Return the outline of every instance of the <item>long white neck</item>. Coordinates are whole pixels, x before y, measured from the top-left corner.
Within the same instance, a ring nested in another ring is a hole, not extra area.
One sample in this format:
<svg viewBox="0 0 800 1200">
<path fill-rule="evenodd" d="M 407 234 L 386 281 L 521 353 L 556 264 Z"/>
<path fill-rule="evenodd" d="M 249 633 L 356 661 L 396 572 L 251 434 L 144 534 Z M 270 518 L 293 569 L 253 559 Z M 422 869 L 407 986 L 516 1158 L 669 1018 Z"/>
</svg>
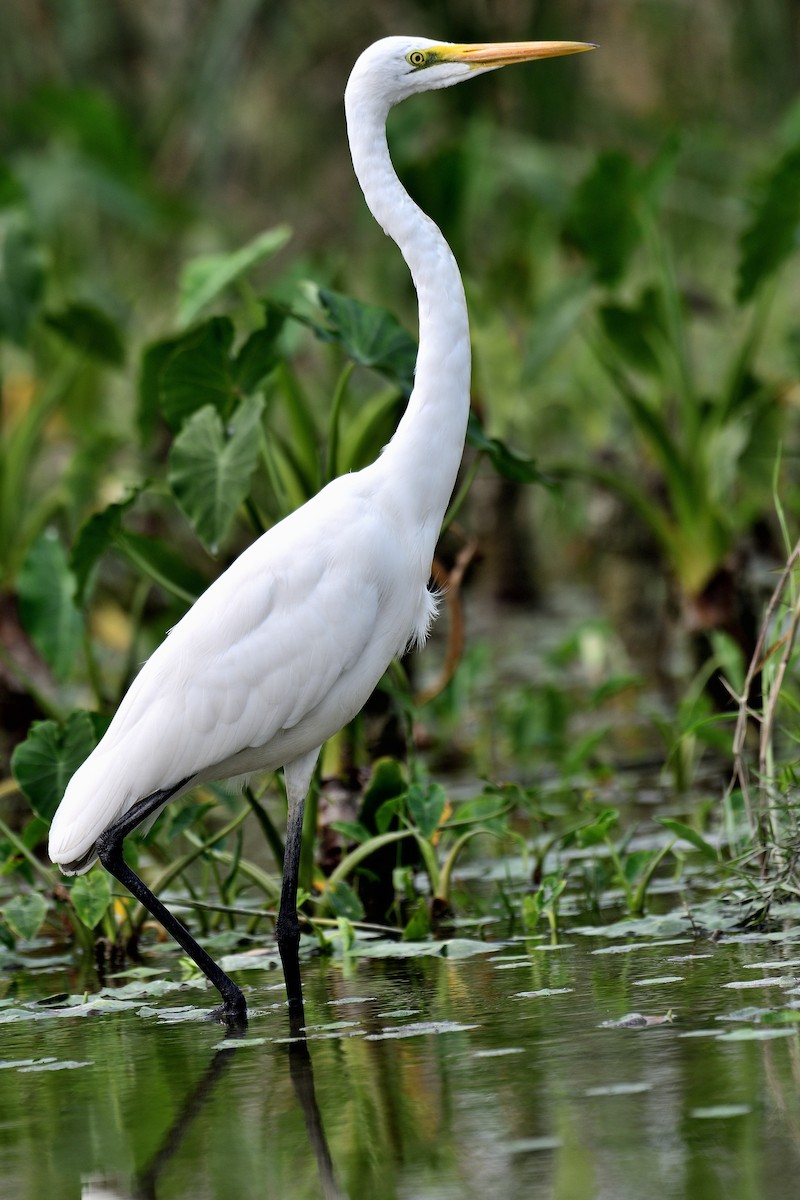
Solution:
<svg viewBox="0 0 800 1200">
<path fill-rule="evenodd" d="M 424 530 L 424 540 L 432 555 L 443 516 L 452 493 L 462 455 L 469 408 L 470 376 L 470 346 L 467 310 L 462 282 L 455 259 L 439 229 L 410 198 L 398 179 L 391 162 L 386 137 L 386 109 L 364 90 L 349 85 L 345 97 L 349 141 L 355 173 L 368 205 L 377 222 L 397 244 L 411 272 L 419 303 L 419 343 L 414 386 L 406 411 L 378 463 L 403 491 L 402 502 L 411 518 Z"/>
</svg>

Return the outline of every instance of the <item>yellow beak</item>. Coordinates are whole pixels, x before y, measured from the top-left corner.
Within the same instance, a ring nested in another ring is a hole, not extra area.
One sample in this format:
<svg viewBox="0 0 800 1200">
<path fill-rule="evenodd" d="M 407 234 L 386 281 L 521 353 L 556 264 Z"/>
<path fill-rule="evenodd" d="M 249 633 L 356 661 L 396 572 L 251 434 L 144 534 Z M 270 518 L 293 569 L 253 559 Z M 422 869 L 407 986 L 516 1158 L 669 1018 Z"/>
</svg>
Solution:
<svg viewBox="0 0 800 1200">
<path fill-rule="evenodd" d="M 597 48 L 595 44 L 579 42 L 561 41 L 488 43 L 443 45 L 435 48 L 434 52 L 438 60 L 456 62 L 478 67 L 498 67 L 519 62 L 578 53 Z"/>
</svg>

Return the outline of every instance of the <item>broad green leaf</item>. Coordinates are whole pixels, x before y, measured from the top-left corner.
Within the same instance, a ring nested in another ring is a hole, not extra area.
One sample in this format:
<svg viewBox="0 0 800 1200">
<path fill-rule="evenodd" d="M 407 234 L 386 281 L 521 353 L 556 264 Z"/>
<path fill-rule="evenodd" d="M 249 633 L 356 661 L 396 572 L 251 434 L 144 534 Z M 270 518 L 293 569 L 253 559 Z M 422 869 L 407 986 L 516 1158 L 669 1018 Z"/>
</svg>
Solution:
<svg viewBox="0 0 800 1200">
<path fill-rule="evenodd" d="M 619 813 L 617 809 L 605 809 L 596 817 L 594 821 L 574 831 L 574 837 L 568 840 L 574 840 L 581 848 L 588 848 L 604 841 L 614 824 L 618 821 Z"/>
<path fill-rule="evenodd" d="M 285 314 L 270 304 L 266 310 L 266 321 L 264 326 L 254 331 L 242 345 L 236 356 L 234 370 L 237 385 L 243 394 L 248 394 L 254 390 L 276 366 L 280 358 L 276 345 L 285 321 Z"/>
<path fill-rule="evenodd" d="M 13 218 L 7 222 L 0 258 L 0 339 L 4 336 L 17 343 L 24 343 L 31 322 L 36 314 L 44 293 L 45 272 L 43 253 L 24 217 Z"/>
<path fill-rule="evenodd" d="M 342 879 L 338 879 L 332 886 L 326 886 L 324 894 L 331 908 L 336 916 L 351 921 L 364 919 L 364 908 L 358 896 L 349 884 Z"/>
<path fill-rule="evenodd" d="M 377 760 L 373 765 L 371 775 L 364 792 L 358 819 L 369 829 L 375 829 L 375 815 L 385 802 L 404 796 L 408 785 L 404 765 L 394 758 L 384 757 Z"/>
<path fill-rule="evenodd" d="M 378 834 L 385 834 L 392 825 L 396 823 L 396 819 L 399 814 L 404 814 L 406 803 L 406 795 L 402 794 L 383 802 L 374 813 L 373 822 Z"/>
<path fill-rule="evenodd" d="M 267 257 L 273 255 L 284 246 L 291 236 L 291 229 L 284 225 L 263 232 L 241 248 L 230 253 L 207 255 L 193 259 L 183 269 L 180 280 L 179 320 L 181 325 L 185 326 L 195 319 L 201 310 L 250 269 Z"/>
<path fill-rule="evenodd" d="M 0 160 L 0 210 L 20 205 L 24 200 L 24 189 L 5 161 Z"/>
<path fill-rule="evenodd" d="M 403 942 L 418 942 L 423 940 L 431 934 L 431 918 L 429 906 L 425 900 L 421 899 L 417 904 L 409 920 L 402 931 Z"/>
<path fill-rule="evenodd" d="M 49 823 L 62 797 L 67 784 L 74 773 L 98 743 L 99 735 L 92 714 L 79 709 L 71 714 L 64 726 L 52 721 L 34 722 L 25 741 L 16 747 L 11 758 L 12 773 L 22 791 L 28 798 L 35 813 Z"/>
<path fill-rule="evenodd" d="M 43 896 L 38 893 L 30 893 L 23 895 L 17 895 L 4 906 L 3 913 L 3 919 L 15 936 L 24 940 L 30 940 L 36 936 L 45 918 L 47 910 L 47 903 Z"/>
<path fill-rule="evenodd" d="M 760 196 L 753 206 L 752 216 L 740 239 L 740 254 L 736 298 L 740 304 L 750 300 L 764 282 L 770 278 L 797 249 L 800 236 L 800 146 L 794 146 L 779 160 L 763 182 Z"/>
<path fill-rule="evenodd" d="M 413 783 L 408 789 L 407 800 L 409 813 L 423 836 L 430 839 L 439 827 L 447 803 L 446 794 L 442 786 L 436 782 L 425 787 Z"/>
<path fill-rule="evenodd" d="M 356 821 L 343 821 L 330 821 L 329 828 L 335 832 L 340 833 L 348 842 L 354 842 L 358 844 L 365 843 L 372 835 L 368 829 L 362 824 Z"/>
<path fill-rule="evenodd" d="M 175 440 L 170 455 L 169 482 L 180 506 L 213 555 L 229 530 L 239 507 L 249 493 L 250 480 L 258 460 L 260 448 L 260 422 L 264 404 L 262 397 L 253 396 L 243 400 L 230 422 L 227 434 L 218 413 L 210 406 L 201 409 L 188 419 Z"/>
<path fill-rule="evenodd" d="M 649 288 L 644 292 L 637 306 L 608 305 L 602 306 L 599 311 L 600 321 L 606 337 L 622 359 L 635 368 L 655 374 L 661 369 L 657 349 L 659 338 L 665 338 L 656 290 Z"/>
<path fill-rule="evenodd" d="M 599 282 L 609 285 L 619 282 L 640 239 L 641 231 L 636 205 L 642 186 L 642 181 L 632 160 L 624 152 L 607 151 L 600 154 L 591 170 L 575 191 L 565 225 L 565 237 L 579 248 L 592 266 Z"/>
<path fill-rule="evenodd" d="M 70 889 L 70 897 L 77 916 L 87 928 L 94 929 L 105 913 L 111 901 L 111 887 L 109 875 L 102 868 L 98 867 L 88 873 L 78 877 Z"/>
<path fill-rule="evenodd" d="M 520 483 L 530 483 L 537 482 L 550 486 L 550 482 L 537 468 L 534 461 L 516 452 L 499 439 L 488 436 L 474 412 L 470 412 L 466 439 L 468 446 L 486 453 L 498 474 L 509 480 Z"/>
<path fill-rule="evenodd" d="M 45 324 L 86 356 L 111 366 L 121 366 L 125 359 L 125 348 L 119 328 L 105 313 L 93 306 L 74 302 L 60 312 L 44 314 Z"/>
<path fill-rule="evenodd" d="M 398 385 L 408 394 L 413 386 L 413 376 L 417 347 L 415 341 L 388 310 L 363 303 L 355 299 L 327 289 L 318 289 L 318 299 L 328 319 L 327 326 L 313 325 L 316 331 L 323 339 L 339 343 L 355 362 L 379 371 Z"/>
<path fill-rule="evenodd" d="M 188 335 L 183 334 L 162 339 L 148 345 L 142 352 L 137 391 L 138 398 L 137 419 L 140 435 L 144 441 L 150 436 L 162 411 L 161 388 L 161 373 L 171 357 L 185 342 Z"/>
<path fill-rule="evenodd" d="M 23 562 L 18 579 L 19 606 L 22 623 L 37 648 L 60 681 L 66 680 L 72 672 L 81 648 L 83 629 L 83 618 L 75 606 L 75 579 L 69 568 L 66 552 L 54 532 L 46 530 L 31 546 Z"/>
<path fill-rule="evenodd" d="M 174 346 L 159 370 L 159 395 L 164 416 L 173 431 L 180 429 L 185 420 L 203 408 L 210 405 L 225 418 L 229 414 L 238 397 L 232 360 L 230 354 L 234 336 L 234 326 L 227 317 L 216 317 L 186 333 Z"/>
<path fill-rule="evenodd" d="M 717 850 L 699 834 L 696 830 L 682 822 L 672 818 L 664 817 L 656 817 L 658 823 L 679 838 L 688 842 L 697 849 L 707 858 L 715 863 L 719 861 L 719 855 Z"/>
<path fill-rule="evenodd" d="M 111 504 L 101 511 L 91 515 L 79 530 L 70 554 L 69 564 L 75 578 L 76 588 L 76 603 L 82 604 L 92 570 L 103 555 L 113 543 L 121 528 L 122 515 L 135 503 L 142 488 L 135 489 L 123 500 Z"/>
</svg>

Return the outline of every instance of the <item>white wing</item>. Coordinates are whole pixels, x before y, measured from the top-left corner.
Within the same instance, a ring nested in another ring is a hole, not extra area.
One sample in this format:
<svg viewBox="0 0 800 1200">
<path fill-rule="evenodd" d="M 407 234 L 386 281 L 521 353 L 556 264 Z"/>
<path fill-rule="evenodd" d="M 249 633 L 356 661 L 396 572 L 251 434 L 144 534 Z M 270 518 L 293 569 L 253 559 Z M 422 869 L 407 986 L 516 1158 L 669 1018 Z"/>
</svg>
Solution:
<svg viewBox="0 0 800 1200">
<path fill-rule="evenodd" d="M 193 777 L 214 778 L 235 773 L 237 755 L 245 762 L 238 770 L 278 767 L 288 760 L 318 746 L 360 709 L 393 656 L 401 650 L 420 620 L 420 586 L 410 584 L 408 562 L 387 518 L 352 475 L 335 481 L 312 501 L 259 539 L 204 593 L 150 658 L 132 684 L 101 743 L 71 780 L 51 828 L 50 855 L 54 862 L 74 863 L 90 850 L 97 835 L 140 798 Z"/>
</svg>

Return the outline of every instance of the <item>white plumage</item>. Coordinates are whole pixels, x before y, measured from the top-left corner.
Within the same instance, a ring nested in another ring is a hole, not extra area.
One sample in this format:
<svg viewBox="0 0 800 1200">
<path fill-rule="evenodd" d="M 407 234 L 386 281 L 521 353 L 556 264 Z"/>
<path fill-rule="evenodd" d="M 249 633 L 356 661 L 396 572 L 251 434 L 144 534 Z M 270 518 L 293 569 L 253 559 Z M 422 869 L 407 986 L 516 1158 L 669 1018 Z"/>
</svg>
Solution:
<svg viewBox="0 0 800 1200">
<path fill-rule="evenodd" d="M 362 471 L 335 480 L 304 506 L 261 537 L 203 594 L 141 669 L 98 747 L 72 778 L 51 826 L 49 855 L 66 873 L 86 870 L 97 856 L 96 841 L 101 837 L 100 857 L 155 912 L 155 898 L 121 861 L 121 839 L 105 845 L 120 819 L 141 801 L 156 794 L 159 806 L 195 783 L 284 766 L 289 800 L 289 832 L 278 933 L 291 1003 L 299 1004 L 299 972 L 292 984 L 285 948 L 297 939 L 294 899 L 303 801 L 321 744 L 359 712 L 394 656 L 424 640 L 437 606 L 427 587 L 436 540 L 461 460 L 469 406 L 470 350 L 466 305 L 459 271 L 441 232 L 407 195 L 392 168 L 384 127 L 390 107 L 413 93 L 447 86 L 506 63 L 588 49 L 580 42 L 463 46 L 398 36 L 372 45 L 356 62 L 345 93 L 348 134 L 355 172 L 374 217 L 401 249 L 411 272 L 419 299 L 419 342 L 415 386 L 394 438 L 377 461 Z M 238 989 L 214 964 L 201 966 L 224 994 L 226 1015 L 242 1018 L 245 1004 Z M 160 905 L 156 914 L 192 954 L 200 947 Z M 139 819 L 152 819 L 157 806 Z"/>
</svg>

